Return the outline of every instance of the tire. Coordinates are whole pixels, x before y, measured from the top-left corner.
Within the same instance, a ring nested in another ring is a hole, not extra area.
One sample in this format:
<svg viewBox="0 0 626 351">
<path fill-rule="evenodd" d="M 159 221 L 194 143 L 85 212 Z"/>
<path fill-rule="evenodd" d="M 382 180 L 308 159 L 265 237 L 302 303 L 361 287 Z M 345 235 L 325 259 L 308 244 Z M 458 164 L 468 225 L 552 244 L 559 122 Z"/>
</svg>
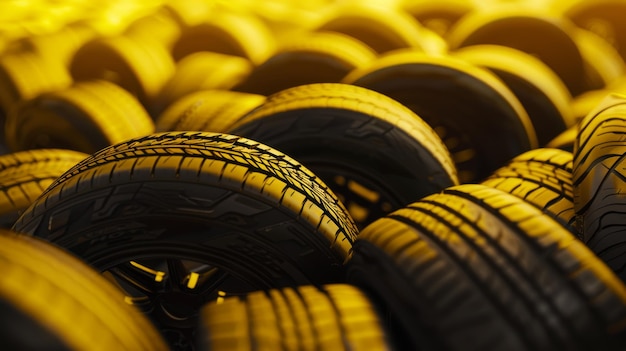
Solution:
<svg viewBox="0 0 626 351">
<path fill-rule="evenodd" d="M 569 127 L 575 124 L 570 105 L 572 98 L 567 88 L 560 79 L 551 69 L 538 59 L 521 51 L 503 46 L 493 45 L 473 45 L 453 52 L 454 56 L 477 66 L 488 69 L 504 82 L 520 101 L 531 120 L 540 146 L 544 145 Z"/>
<path fill-rule="evenodd" d="M 573 153 L 557 149 L 539 148 L 524 153 L 518 156 L 503 167 L 497 170 L 485 180 L 481 184 L 495 188 L 511 194 L 524 200 L 538 208 L 559 222 L 568 230 L 582 239 L 581 235 L 575 228 L 575 215 L 573 202 L 572 167 Z"/>
<path fill-rule="evenodd" d="M 273 54 L 276 48 L 276 44 L 269 28 L 258 18 L 244 13 L 233 13 L 224 10 L 213 13 L 211 17 L 202 22 L 185 27 L 172 49 L 172 55 L 177 62 L 189 54 L 201 51 L 207 51 L 246 58 L 255 66 L 260 64 Z"/>
<path fill-rule="evenodd" d="M 73 57 L 70 67 L 71 74 L 76 81 L 105 80 L 117 84 L 138 98 L 144 107 L 150 111 L 159 92 L 174 73 L 175 69 L 174 61 L 166 49 L 159 42 L 118 35 L 120 36 L 97 38 L 88 42 L 79 49 Z"/>
<path fill-rule="evenodd" d="M 573 177 L 574 193 L 574 207 L 576 214 L 576 223 L 587 245 L 626 282 L 626 241 L 621 232 L 626 225 L 623 214 L 626 210 L 626 201 L 623 194 L 622 188 L 626 186 L 622 173 L 623 157 L 626 145 L 620 135 L 626 130 L 626 96 L 616 94 L 608 97 L 582 120 L 574 145 Z"/>
<path fill-rule="evenodd" d="M 29 100 L 42 93 L 66 88 L 72 84 L 72 79 L 67 69 L 60 63 L 46 59 L 36 54 L 27 52 L 27 53 L 4 54 L 0 59 L 0 125 L 5 126 L 8 114 L 22 101 Z M 5 146 L 7 137 L 4 128 L 0 134 L 0 144 Z"/>
<path fill-rule="evenodd" d="M 363 43 L 358 40 L 343 34 L 330 32 L 318 33 L 314 32 L 294 38 L 282 45 L 280 49 L 266 61 L 254 69 L 248 77 L 234 87 L 233 90 L 267 96 L 295 86 L 317 83 L 338 83 L 350 72 L 367 64 L 375 59 L 376 53 Z"/>
<path fill-rule="evenodd" d="M 5 115 L 17 102 L 31 99 L 41 93 L 67 88 L 72 83 L 72 79 L 67 69 L 63 67 L 61 63 L 53 60 L 48 60 L 34 53 L 25 52 L 5 55 L 0 59 L 0 107 Z"/>
<path fill-rule="evenodd" d="M 249 75 L 252 70 L 252 65 L 248 60 L 241 57 L 227 55 L 210 52 L 198 52 L 189 55 L 179 61 L 176 67 L 176 71 L 170 80 L 167 82 L 158 95 L 153 108 L 154 114 L 159 115 L 174 102 L 194 92 L 205 90 L 229 90 L 242 81 Z"/>
<path fill-rule="evenodd" d="M 161 7 L 153 12 L 133 20 L 125 29 L 123 35 L 134 38 L 139 41 L 149 40 L 158 42 L 169 51 L 170 51 L 176 41 L 179 37 L 182 31 L 182 27 L 180 22 L 176 20 L 174 15 L 163 7 Z"/>
<path fill-rule="evenodd" d="M 519 198 L 499 190 L 476 184 L 465 184 L 422 199 L 379 220 L 362 230 L 353 246 L 353 256 L 348 268 L 348 282 L 358 286 L 381 304 L 382 313 L 397 321 L 394 337 L 401 339 L 408 350 L 621 350 L 625 342 L 626 286 L 578 240 L 549 216 Z"/>
<path fill-rule="evenodd" d="M 623 20 L 626 10 L 626 4 L 619 0 L 606 0 L 598 1 L 579 0 L 562 3 L 566 6 L 561 9 L 563 16 L 569 19 L 579 26 L 594 32 L 609 41 L 618 51 L 623 59 L 626 60 L 626 25 Z"/>
<path fill-rule="evenodd" d="M 43 149 L 41 150 L 23 151 L 0 156 L 0 228 L 10 228 L 25 209 L 57 178 L 89 155 L 69 150 L 53 149 Z"/>
<path fill-rule="evenodd" d="M 287 286 L 341 282 L 345 279 L 343 265 L 348 257 L 358 230 L 341 203 L 315 175 L 288 156 L 257 142 L 233 135 L 196 132 L 170 132 L 134 139 L 106 148 L 80 163 L 59 178 L 16 222 L 14 230 L 46 239 L 69 250 L 116 281 L 135 305 L 150 316 L 172 345 L 189 345 L 192 341 L 199 306 L 225 293 L 238 293 Z"/>
<path fill-rule="evenodd" d="M 0 280 L 0 312 L 0 343 L 6 348 L 18 350 L 86 350 L 95 349 L 118 350 L 168 350 L 166 344 L 154 326 L 136 309 L 125 303 L 122 293 L 90 267 L 67 252 L 49 243 L 39 239 L 0 230 L 0 260 L 2 264 L 3 274 Z"/>
<path fill-rule="evenodd" d="M 156 129 L 158 132 L 173 131 L 195 131 L 218 132 L 227 132 L 232 125 L 246 114 L 266 101 L 266 97 L 261 95 L 251 94 L 222 90 L 205 90 L 192 93 L 176 101 L 160 115 L 156 122 Z"/>
<path fill-rule="evenodd" d="M 238 297 L 231 297 L 206 305 L 201 312 L 200 334 L 198 350 L 231 350 L 233 345 L 241 346 L 239 350 L 331 350 L 393 350 L 392 344 L 388 337 L 375 308 L 364 294 L 358 289 L 349 285 L 334 284 L 316 287 L 311 285 L 297 287 L 254 292 Z"/>
<path fill-rule="evenodd" d="M 463 17 L 449 33 L 446 38 L 452 50 L 473 45 L 488 44 L 501 45 L 517 49 L 536 56 L 554 71 L 568 88 L 571 95 L 576 96 L 590 88 L 585 81 L 585 67 L 583 58 L 579 48 L 573 38 L 574 25 L 565 19 L 550 15 L 547 11 L 541 11 L 530 6 L 496 6 L 492 9 L 472 12 L 467 16 Z"/>
<path fill-rule="evenodd" d="M 350 85 L 328 83 L 305 85 L 285 90 L 269 97 L 267 102 L 244 116 L 229 129 L 229 133 L 240 135 L 268 144 L 295 158 L 323 179 L 345 204 L 360 228 L 393 210 L 451 185 L 458 184 L 455 168 L 445 147 L 434 131 L 417 116 L 396 101 L 370 90 Z"/>
<path fill-rule="evenodd" d="M 67 71 L 72 58 L 76 51 L 89 40 L 91 40 L 95 34 L 93 31 L 85 27 L 75 26 L 71 25 L 48 33 L 40 33 L 36 35 L 31 35 L 12 42 L 10 47 L 2 54 L 13 53 L 26 53 L 30 52 L 43 58 L 47 61 L 52 61 L 63 68 L 65 75 L 70 75 Z"/>
<path fill-rule="evenodd" d="M 444 54 L 447 50 L 447 45 L 443 39 L 424 27 L 407 13 L 380 6 L 358 5 L 350 4 L 331 7 L 328 12 L 320 17 L 320 24 L 312 31 L 325 32 L 337 32 L 350 36 L 363 42 L 379 54 L 381 54 L 400 49 L 412 49 L 432 54 Z"/>
<path fill-rule="evenodd" d="M 615 47 L 614 47 L 604 38 L 588 30 L 576 28 L 572 35 L 582 55 L 585 66 L 585 75 L 587 91 L 607 88 L 609 86 L 620 79 L 626 72 L 626 66 L 624 61 Z"/>
<path fill-rule="evenodd" d="M 413 52 L 399 52 L 386 55 L 367 67 L 352 72 L 342 82 L 367 88 L 389 96 L 406 106 L 426 121 L 439 135 L 446 145 L 451 154 L 459 174 L 460 183 L 470 183 L 480 181 L 514 157 L 538 146 L 535 132 L 531 121 L 523 107 L 511 91 L 495 76 L 488 71 L 452 57 L 439 56 L 435 57 Z"/>
<path fill-rule="evenodd" d="M 74 150 L 90 154 L 110 145 L 135 137 L 147 135 L 154 132 L 154 123 L 139 101 L 122 88 L 106 81 L 86 81 L 77 83 L 67 89 L 41 94 L 15 108 L 7 118 L 6 131 L 7 144 L 14 151 L 19 151 L 38 148 L 60 148 Z"/>
</svg>

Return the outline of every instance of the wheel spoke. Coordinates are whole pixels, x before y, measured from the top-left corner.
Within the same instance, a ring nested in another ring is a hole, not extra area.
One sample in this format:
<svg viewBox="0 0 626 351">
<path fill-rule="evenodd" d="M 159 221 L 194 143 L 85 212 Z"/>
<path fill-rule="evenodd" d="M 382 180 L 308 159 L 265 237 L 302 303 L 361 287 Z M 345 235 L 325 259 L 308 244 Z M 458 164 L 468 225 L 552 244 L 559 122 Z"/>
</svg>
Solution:
<svg viewBox="0 0 626 351">
<path fill-rule="evenodd" d="M 150 297 L 163 290 L 164 273 L 150 269 L 135 262 L 131 260 L 131 262 L 114 267 L 108 271 L 114 278 L 119 286 L 132 297 L 136 297 L 139 294 Z"/>
<path fill-rule="evenodd" d="M 175 259 L 167 259 L 166 262 L 168 271 L 170 288 L 173 291 L 182 291 L 187 284 L 190 278 L 190 273 L 181 260 Z"/>
<path fill-rule="evenodd" d="M 203 296 L 207 298 L 207 299 L 216 298 L 220 285 L 230 277 L 230 276 L 227 272 L 216 267 L 214 267 L 209 270 L 200 274 L 196 288 L 196 293 Z"/>
</svg>

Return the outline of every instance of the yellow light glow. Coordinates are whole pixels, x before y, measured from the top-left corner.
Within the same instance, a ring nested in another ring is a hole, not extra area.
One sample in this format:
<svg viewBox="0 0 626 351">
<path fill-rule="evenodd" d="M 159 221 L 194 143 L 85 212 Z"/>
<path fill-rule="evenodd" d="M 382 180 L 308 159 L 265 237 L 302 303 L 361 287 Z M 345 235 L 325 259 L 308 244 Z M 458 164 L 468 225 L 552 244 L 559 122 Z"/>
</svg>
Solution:
<svg viewBox="0 0 626 351">
<path fill-rule="evenodd" d="M 154 280 L 157 282 L 162 282 L 166 273 L 161 271 L 158 271 L 140 264 L 134 261 L 130 261 L 130 264 L 135 267 L 141 270 L 151 274 L 154 275 Z"/>
<path fill-rule="evenodd" d="M 194 289 L 196 286 L 198 282 L 199 278 L 200 275 L 198 273 L 192 272 L 189 275 L 189 279 L 187 283 L 187 288 L 192 289 Z"/>
</svg>

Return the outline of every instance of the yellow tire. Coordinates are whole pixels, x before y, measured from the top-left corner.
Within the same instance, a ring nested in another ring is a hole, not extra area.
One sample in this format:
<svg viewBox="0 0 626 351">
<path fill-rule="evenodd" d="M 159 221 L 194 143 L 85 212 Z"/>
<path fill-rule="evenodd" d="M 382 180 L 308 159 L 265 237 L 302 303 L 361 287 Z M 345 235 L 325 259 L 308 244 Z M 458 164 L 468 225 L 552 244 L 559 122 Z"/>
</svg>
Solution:
<svg viewBox="0 0 626 351">
<path fill-rule="evenodd" d="M 286 43 L 273 55 L 257 67 L 241 82 L 235 86 L 232 90 L 268 96 L 283 90 L 301 85 L 317 83 L 338 83 L 349 73 L 353 70 L 362 67 L 375 59 L 376 53 L 360 41 L 346 35 L 330 32 L 314 32 L 294 38 Z"/>
<path fill-rule="evenodd" d="M 133 307 L 124 302 L 124 296 L 118 289 L 85 263 L 59 247 L 39 239 L 0 230 L 0 262 L 3 272 L 0 282 L 0 323 L 3 327 L 0 336 L 3 347 L 16 350 L 144 350 L 149 351 L 168 350 L 163 338 L 149 320 Z"/>
<path fill-rule="evenodd" d="M 228 297 L 206 305 L 201 312 L 198 351 L 227 351 L 277 350 L 360 351 L 393 350 L 394 346 L 389 334 L 385 329 L 384 321 L 378 315 L 376 307 L 368 298 L 366 294 L 354 286 L 339 284 L 316 286 L 311 285 L 254 292 L 238 297 Z"/>
<path fill-rule="evenodd" d="M 132 37 L 117 36 L 113 37 L 98 38 L 88 42 L 79 49 L 73 57 L 70 68 L 73 78 L 77 81 L 93 80 L 97 79 L 109 81 L 122 87 L 138 98 L 141 103 L 148 109 L 152 106 L 159 92 L 174 73 L 175 67 L 173 59 L 164 47 L 155 41 L 141 40 Z"/>
<path fill-rule="evenodd" d="M 138 100 L 125 90 L 115 84 L 105 81 L 83 81 L 75 84 L 69 88 L 39 95 L 16 108 L 7 118 L 6 133 L 7 143 L 13 151 L 18 151 L 36 148 L 61 148 L 79 151 L 89 154 L 112 144 L 134 137 L 142 136 L 154 132 L 154 123 Z"/>
<path fill-rule="evenodd" d="M 241 57 L 210 52 L 197 52 L 189 55 L 177 62 L 176 71 L 170 79 L 159 92 L 158 97 L 155 101 L 153 109 L 153 115 L 159 115 L 173 103 L 183 97 L 192 93 L 203 90 L 229 90 L 244 80 L 250 73 L 253 67 L 249 60 Z"/>
</svg>

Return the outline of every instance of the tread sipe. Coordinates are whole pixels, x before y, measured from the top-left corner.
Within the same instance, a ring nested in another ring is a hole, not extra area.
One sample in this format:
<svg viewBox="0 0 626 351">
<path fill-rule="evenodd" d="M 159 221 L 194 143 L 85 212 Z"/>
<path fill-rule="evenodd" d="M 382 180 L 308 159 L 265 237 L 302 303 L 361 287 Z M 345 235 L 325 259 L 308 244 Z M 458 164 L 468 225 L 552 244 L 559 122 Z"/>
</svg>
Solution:
<svg viewBox="0 0 626 351">
<path fill-rule="evenodd" d="M 497 170 L 481 184 L 499 189 L 512 194 L 534 205 L 560 222 L 569 230 L 575 234 L 580 235 L 574 228 L 575 217 L 573 201 L 573 194 L 572 175 L 573 169 L 572 162 L 572 153 L 558 149 L 540 148 L 522 153 L 503 167 Z"/>
<path fill-rule="evenodd" d="M 226 298 L 215 303 L 210 303 L 202 309 L 200 331 L 199 350 L 232 350 L 234 345 L 238 345 L 237 350 L 317 350 L 322 351 L 349 350 L 353 351 L 366 350 L 392 350 L 388 337 L 375 308 L 366 296 L 358 288 L 348 285 L 334 284 L 317 287 L 308 285 L 297 287 L 253 292 L 244 296 Z"/>
<path fill-rule="evenodd" d="M 234 135 L 197 132 L 171 132 L 156 134 L 131 140 L 103 149 L 75 166 L 55 181 L 48 189 L 16 222 L 15 230 L 47 239 L 71 251 L 116 281 L 126 292 L 129 299 L 151 317 L 174 346 L 187 345 L 192 341 L 197 312 L 201 305 L 225 293 L 238 293 L 285 286 L 339 282 L 345 280 L 343 264 L 349 257 L 351 245 L 357 234 L 356 226 L 341 203 L 315 175 L 291 158 L 263 144 Z"/>
<path fill-rule="evenodd" d="M 446 189 L 441 193 L 426 197 L 375 222 L 362 230 L 353 246 L 353 255 L 348 270 L 348 282 L 360 287 L 382 305 L 397 325 L 392 329 L 410 350 L 622 350 L 626 339 L 626 286 L 584 244 L 545 213 L 513 195 L 480 184 L 466 184 Z"/>
<path fill-rule="evenodd" d="M 626 226 L 626 199 L 624 195 L 626 187 L 626 180 L 624 172 L 626 145 L 623 136 L 626 131 L 626 95 L 613 94 L 609 96 L 582 120 L 574 144 L 573 180 L 574 192 L 574 206 L 577 226 L 588 246 L 626 282 L 626 238 L 623 233 Z"/>
<path fill-rule="evenodd" d="M 272 146 L 295 158 L 323 179 L 341 199 L 361 227 L 392 210 L 449 186 L 458 184 L 455 167 L 445 146 L 434 131 L 419 117 L 396 101 L 373 91 L 352 85 L 327 83 L 305 85 L 284 90 L 269 97 L 265 103 L 244 116 L 231 127 L 228 132 L 250 138 Z"/>
<path fill-rule="evenodd" d="M 69 150 L 57 149 L 39 149 L 12 153 L 0 156 L 0 228 L 10 228 L 23 210 L 24 210 L 57 178 L 73 166 L 88 156 L 87 154 Z"/>
</svg>

